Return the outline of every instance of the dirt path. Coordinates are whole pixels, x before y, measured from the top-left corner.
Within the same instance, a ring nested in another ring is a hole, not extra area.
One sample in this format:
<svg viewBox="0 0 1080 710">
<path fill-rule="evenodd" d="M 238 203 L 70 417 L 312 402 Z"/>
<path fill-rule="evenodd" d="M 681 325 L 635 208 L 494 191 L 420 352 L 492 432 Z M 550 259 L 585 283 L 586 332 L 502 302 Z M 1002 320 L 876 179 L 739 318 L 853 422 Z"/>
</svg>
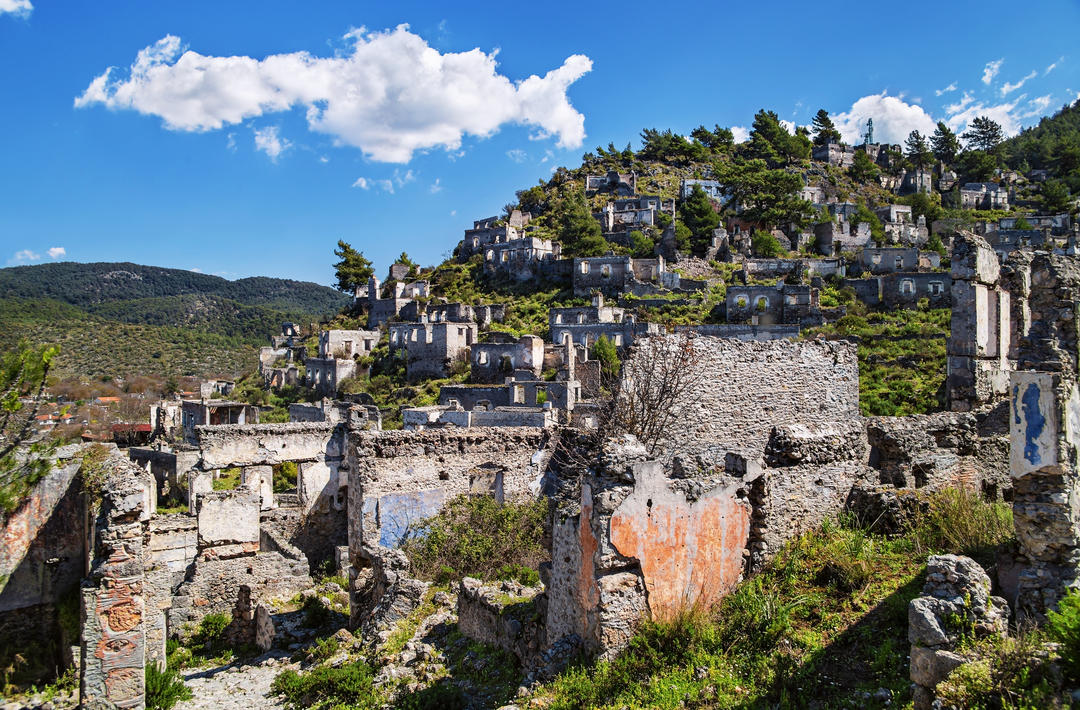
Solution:
<svg viewBox="0 0 1080 710">
<path fill-rule="evenodd" d="M 241 664 L 230 664 L 225 666 L 192 670 L 184 673 L 185 684 L 193 691 L 193 699 L 177 704 L 176 710 L 250 710 L 265 708 L 282 708 L 286 707 L 277 699 L 269 694 L 271 683 L 278 674 L 289 667 L 296 668 L 299 664 L 291 663 L 287 652 L 276 649 Z"/>
</svg>

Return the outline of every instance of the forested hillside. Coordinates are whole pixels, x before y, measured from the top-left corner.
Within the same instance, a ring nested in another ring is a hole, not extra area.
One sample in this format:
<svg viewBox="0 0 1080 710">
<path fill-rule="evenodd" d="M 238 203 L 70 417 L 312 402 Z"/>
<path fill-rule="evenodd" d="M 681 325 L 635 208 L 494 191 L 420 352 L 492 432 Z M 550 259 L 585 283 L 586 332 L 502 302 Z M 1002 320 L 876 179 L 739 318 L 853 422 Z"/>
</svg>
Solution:
<svg viewBox="0 0 1080 710">
<path fill-rule="evenodd" d="M 235 281 L 191 271 L 125 263 L 88 263 L 62 262 L 0 269 L 0 297 L 19 298 L 48 298 L 80 306 L 86 306 L 116 301 L 174 296 L 188 294 L 214 295 L 246 305 L 263 305 L 278 310 L 317 314 L 338 311 L 348 299 L 333 289 L 313 283 L 263 277 L 253 277 Z"/>
<path fill-rule="evenodd" d="M 341 292 L 312 283 L 258 276 L 234 281 L 189 271 L 125 263 L 62 263 L 0 269 L 0 337 L 9 342 L 24 338 L 34 342 L 56 342 L 63 348 L 53 372 L 62 377 L 159 376 L 240 374 L 254 367 L 256 349 L 286 321 L 310 323 L 338 311 L 349 300 Z"/>
</svg>

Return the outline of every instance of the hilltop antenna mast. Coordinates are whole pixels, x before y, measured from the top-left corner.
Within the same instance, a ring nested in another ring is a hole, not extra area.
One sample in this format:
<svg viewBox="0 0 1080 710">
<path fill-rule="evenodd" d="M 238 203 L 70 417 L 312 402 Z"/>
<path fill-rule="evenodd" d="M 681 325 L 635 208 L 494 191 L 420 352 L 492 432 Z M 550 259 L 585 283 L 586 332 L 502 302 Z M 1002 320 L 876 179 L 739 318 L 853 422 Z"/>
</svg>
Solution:
<svg viewBox="0 0 1080 710">
<path fill-rule="evenodd" d="M 873 143 L 873 122 L 872 118 L 868 118 L 867 125 L 867 130 L 865 136 L 865 142 L 868 146 Z"/>
</svg>

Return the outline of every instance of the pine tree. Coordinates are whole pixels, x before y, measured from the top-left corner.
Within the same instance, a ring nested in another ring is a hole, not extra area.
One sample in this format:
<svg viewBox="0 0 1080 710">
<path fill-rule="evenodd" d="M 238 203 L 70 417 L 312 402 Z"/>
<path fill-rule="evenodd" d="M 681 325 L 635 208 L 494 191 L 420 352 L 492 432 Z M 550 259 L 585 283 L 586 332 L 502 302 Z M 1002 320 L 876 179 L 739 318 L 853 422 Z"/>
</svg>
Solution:
<svg viewBox="0 0 1080 710">
<path fill-rule="evenodd" d="M 602 235 L 601 226 L 590 212 L 582 194 L 575 190 L 563 196 L 556 207 L 558 234 L 566 255 L 582 257 L 603 255 L 608 249 L 609 245 Z"/>
<path fill-rule="evenodd" d="M 691 195 L 680 205 L 680 218 L 692 234 L 692 245 L 695 250 L 702 250 L 711 242 L 712 231 L 718 227 L 720 222 L 720 216 L 714 209 L 711 201 L 700 185 L 694 185 Z"/>
<path fill-rule="evenodd" d="M 990 153 L 994 151 L 1004 138 L 1004 134 L 1000 125 L 988 117 L 981 116 L 973 119 L 969 125 L 969 130 L 963 134 L 963 138 L 967 141 L 970 147 Z"/>
<path fill-rule="evenodd" d="M 930 140 L 933 153 L 937 159 L 947 164 L 953 163 L 961 150 L 961 144 L 955 133 L 943 122 L 938 122 L 936 129 Z"/>
<path fill-rule="evenodd" d="M 369 278 L 375 273 L 371 261 L 364 257 L 363 253 L 352 248 L 350 244 L 339 239 L 338 248 L 334 250 L 334 254 L 341 260 L 335 264 L 335 273 L 337 280 L 337 289 L 347 293 L 352 293 L 359 287 L 366 285 Z"/>
<path fill-rule="evenodd" d="M 841 140 L 841 135 L 835 126 L 827 111 L 820 109 L 812 120 L 811 129 L 814 135 L 813 144 L 817 146 L 823 146 L 831 142 L 839 143 Z"/>
<path fill-rule="evenodd" d="M 906 150 L 906 156 L 911 163 L 919 168 L 925 167 L 931 160 L 933 156 L 927 141 L 917 130 L 911 132 L 905 144 Z"/>
</svg>

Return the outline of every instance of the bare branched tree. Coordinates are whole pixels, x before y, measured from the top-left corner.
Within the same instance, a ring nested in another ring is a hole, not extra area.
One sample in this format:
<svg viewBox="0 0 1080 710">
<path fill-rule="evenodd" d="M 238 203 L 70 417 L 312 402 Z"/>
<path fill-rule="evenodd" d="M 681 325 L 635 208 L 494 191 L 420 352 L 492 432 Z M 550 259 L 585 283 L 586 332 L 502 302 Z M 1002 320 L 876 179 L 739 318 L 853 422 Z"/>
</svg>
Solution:
<svg viewBox="0 0 1080 710">
<path fill-rule="evenodd" d="M 692 335 L 676 334 L 650 337 L 636 342 L 630 357 L 623 364 L 621 377 L 612 400 L 607 425 L 611 434 L 631 433 L 645 446 L 650 455 L 655 455 L 662 443 L 673 436 L 687 413 L 688 405 L 695 393 L 704 383 L 704 375 Z"/>
<path fill-rule="evenodd" d="M 621 372 L 615 378 L 601 374 L 602 391 L 613 393 L 603 403 L 597 413 L 598 427 L 591 431 L 581 431 L 560 438 L 555 459 L 562 465 L 584 470 L 595 465 L 605 440 L 627 434 L 635 436 L 645 447 L 650 456 L 656 455 L 667 441 L 678 435 L 680 424 L 688 415 L 689 406 L 704 382 L 705 376 L 692 335 L 676 334 L 639 339 L 622 365 Z"/>
</svg>

